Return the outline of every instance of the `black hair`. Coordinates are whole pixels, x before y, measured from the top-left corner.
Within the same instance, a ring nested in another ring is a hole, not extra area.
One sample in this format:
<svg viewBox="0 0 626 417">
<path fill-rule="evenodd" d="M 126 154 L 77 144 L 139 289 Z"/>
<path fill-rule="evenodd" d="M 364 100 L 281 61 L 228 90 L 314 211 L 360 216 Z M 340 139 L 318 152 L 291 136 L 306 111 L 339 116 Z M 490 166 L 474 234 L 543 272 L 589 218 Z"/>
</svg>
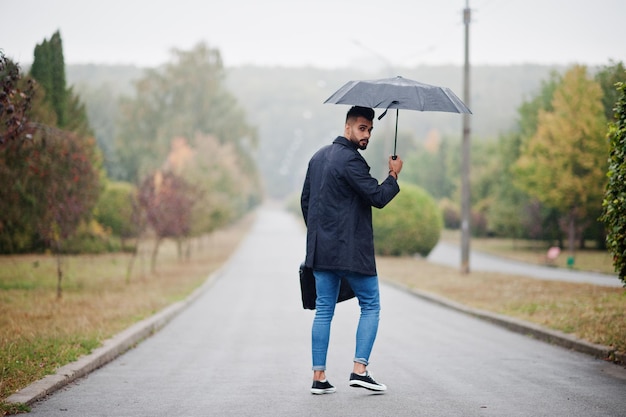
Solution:
<svg viewBox="0 0 626 417">
<path fill-rule="evenodd" d="M 373 109 L 368 107 L 357 106 L 353 106 L 348 110 L 346 117 L 346 122 L 351 118 L 363 117 L 369 121 L 373 121 L 375 114 Z"/>
</svg>

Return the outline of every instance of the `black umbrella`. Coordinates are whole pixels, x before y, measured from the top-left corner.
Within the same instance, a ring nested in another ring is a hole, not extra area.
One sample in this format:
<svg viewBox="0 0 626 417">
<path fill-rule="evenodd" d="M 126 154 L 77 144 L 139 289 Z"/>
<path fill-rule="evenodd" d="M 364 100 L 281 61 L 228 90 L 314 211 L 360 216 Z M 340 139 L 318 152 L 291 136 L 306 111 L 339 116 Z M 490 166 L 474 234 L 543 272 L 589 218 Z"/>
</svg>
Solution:
<svg viewBox="0 0 626 417">
<path fill-rule="evenodd" d="M 394 157 L 396 152 L 398 116 L 399 109 L 405 109 L 421 111 L 434 111 L 471 114 L 470 110 L 449 88 L 430 85 L 398 76 L 393 78 L 370 80 L 350 81 L 343 86 L 327 99 L 324 103 L 347 104 L 375 108 L 382 108 L 386 110 L 378 117 L 379 121 L 386 114 L 388 109 L 396 108 L 396 123 L 394 143 Z"/>
</svg>

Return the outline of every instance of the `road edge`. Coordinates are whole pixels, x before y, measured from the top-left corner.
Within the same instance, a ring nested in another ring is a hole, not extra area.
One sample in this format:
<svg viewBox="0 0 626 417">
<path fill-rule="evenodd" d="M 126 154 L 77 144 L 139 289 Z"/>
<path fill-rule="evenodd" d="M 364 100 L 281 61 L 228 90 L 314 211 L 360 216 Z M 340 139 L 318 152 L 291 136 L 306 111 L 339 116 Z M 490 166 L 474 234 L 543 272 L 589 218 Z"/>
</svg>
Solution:
<svg viewBox="0 0 626 417">
<path fill-rule="evenodd" d="M 626 365 L 626 354 L 621 353 L 610 347 L 603 345 L 595 344 L 556 330 L 548 329 L 542 326 L 511 317 L 467 306 L 438 295 L 406 286 L 387 279 L 381 279 L 385 284 L 401 290 L 427 301 L 482 319 L 504 327 L 512 331 L 526 335 L 548 343 L 586 354 L 605 361 L 614 363 L 618 365 Z"/>
<path fill-rule="evenodd" d="M 228 262 L 222 267 L 210 274 L 204 283 L 184 299 L 168 306 L 157 313 L 136 323 L 112 337 L 106 340 L 89 354 L 81 357 L 75 361 L 58 368 L 54 374 L 50 374 L 7 397 L 4 402 L 10 404 L 20 404 L 31 405 L 35 402 L 51 394 L 78 379 L 85 376 L 115 359 L 161 329 L 209 289 L 222 274 Z"/>
</svg>

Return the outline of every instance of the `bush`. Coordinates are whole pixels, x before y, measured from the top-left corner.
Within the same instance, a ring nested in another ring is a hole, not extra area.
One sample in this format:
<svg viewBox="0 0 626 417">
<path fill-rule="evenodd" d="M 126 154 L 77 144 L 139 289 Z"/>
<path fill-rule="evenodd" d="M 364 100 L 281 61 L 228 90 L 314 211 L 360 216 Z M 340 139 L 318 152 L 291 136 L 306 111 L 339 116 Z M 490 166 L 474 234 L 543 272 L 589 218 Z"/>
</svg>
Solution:
<svg viewBox="0 0 626 417">
<path fill-rule="evenodd" d="M 374 241 L 377 254 L 394 256 L 419 254 L 426 257 L 437 243 L 440 237 L 443 226 L 442 214 L 433 197 L 420 187 L 405 183 L 401 183 L 401 192 L 382 210 L 374 209 L 373 214 Z"/>
<path fill-rule="evenodd" d="M 101 195 L 96 207 L 95 214 L 95 219 L 105 228 L 115 235 L 123 239 L 134 237 L 138 234 L 139 230 L 138 222 L 134 220 L 133 211 L 133 201 L 135 197 L 135 188 L 132 184 L 123 182 L 109 182 Z"/>
<path fill-rule="evenodd" d="M 614 269 L 626 287 L 626 241 L 624 237 L 626 233 L 626 185 L 624 181 L 626 173 L 626 83 L 621 82 L 617 84 L 618 96 L 619 94 L 615 109 L 615 120 L 609 126 L 608 136 L 609 140 L 609 164 L 607 176 L 609 180 L 607 185 L 603 202 L 603 212 L 600 219 L 605 224 L 607 232 L 606 241 L 608 249 L 613 256 Z"/>
<path fill-rule="evenodd" d="M 70 237 L 64 241 L 61 251 L 66 254 L 99 254 L 104 253 L 117 252 L 121 250 L 121 246 L 118 239 L 112 239 L 107 232 L 97 221 L 93 220 L 88 223 L 81 223 L 76 232 Z"/>
</svg>

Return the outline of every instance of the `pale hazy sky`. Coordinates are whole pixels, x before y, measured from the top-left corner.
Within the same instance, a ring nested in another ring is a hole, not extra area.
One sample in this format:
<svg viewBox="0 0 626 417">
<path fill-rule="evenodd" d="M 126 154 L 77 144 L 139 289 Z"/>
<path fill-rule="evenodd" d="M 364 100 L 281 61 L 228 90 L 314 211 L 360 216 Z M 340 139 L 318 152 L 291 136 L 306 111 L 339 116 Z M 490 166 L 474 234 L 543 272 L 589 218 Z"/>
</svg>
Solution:
<svg viewBox="0 0 626 417">
<path fill-rule="evenodd" d="M 226 67 L 244 64 L 294 66 L 312 65 L 325 68 L 417 65 L 422 64 L 462 64 L 464 56 L 464 27 L 461 14 L 467 0 L 204 0 L 97 0 L 0 0 L 0 47 L 8 57 L 25 64 L 32 62 L 35 45 L 50 37 L 58 29 L 61 33 L 66 64 L 97 63 L 155 66 L 171 60 L 170 48 L 189 50 L 202 41 L 220 50 Z M 470 26 L 470 63 L 475 64 L 505 64 L 528 63 L 551 64 L 608 64 L 610 59 L 626 62 L 626 0 L 469 0 L 473 20 Z"/>
</svg>

